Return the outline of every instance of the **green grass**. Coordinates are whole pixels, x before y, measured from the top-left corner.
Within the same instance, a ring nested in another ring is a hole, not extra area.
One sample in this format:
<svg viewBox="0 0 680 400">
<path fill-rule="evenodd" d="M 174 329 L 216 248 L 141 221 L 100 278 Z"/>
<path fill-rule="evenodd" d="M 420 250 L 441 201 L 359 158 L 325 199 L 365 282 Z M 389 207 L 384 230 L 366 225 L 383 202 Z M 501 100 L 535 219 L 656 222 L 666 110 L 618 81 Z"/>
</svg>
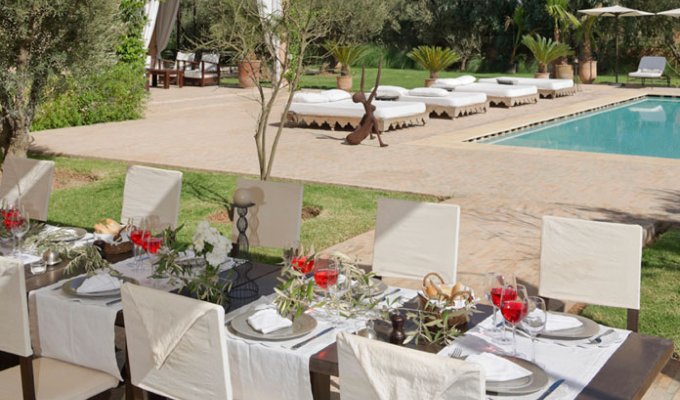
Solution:
<svg viewBox="0 0 680 400">
<path fill-rule="evenodd" d="M 643 256 L 641 286 L 641 303 L 639 329 L 641 333 L 668 338 L 674 341 L 676 358 L 680 351 L 680 230 L 672 230 L 661 235 L 657 241 L 643 250 Z M 606 325 L 622 328 L 626 328 L 626 310 L 599 306 L 589 306 L 584 310 L 583 315 Z"/>
<path fill-rule="evenodd" d="M 68 185 L 53 190 L 49 210 L 51 223 L 91 229 L 99 219 L 109 217 L 118 220 L 121 211 L 124 181 L 127 163 L 62 157 L 41 157 L 53 160 L 56 164 L 58 186 L 65 176 L 75 177 L 80 184 Z M 423 201 L 437 201 L 436 197 L 320 184 L 305 184 L 303 202 L 305 206 L 315 206 L 322 210 L 318 217 L 302 220 L 301 241 L 306 246 L 313 245 L 320 250 L 372 229 L 374 225 L 377 199 L 383 197 L 409 199 Z M 220 214 L 224 216 L 225 204 L 232 198 L 237 176 L 228 174 L 184 170 L 179 221 L 186 225 L 179 237 L 181 241 L 189 241 L 198 222 L 212 215 Z M 268 260 L 281 254 L 281 250 L 256 248 L 253 252 L 260 259 Z M 217 229 L 231 238 L 231 222 L 219 219 L 211 222 Z M 82 176 L 90 177 L 90 181 L 83 182 Z"/>
</svg>

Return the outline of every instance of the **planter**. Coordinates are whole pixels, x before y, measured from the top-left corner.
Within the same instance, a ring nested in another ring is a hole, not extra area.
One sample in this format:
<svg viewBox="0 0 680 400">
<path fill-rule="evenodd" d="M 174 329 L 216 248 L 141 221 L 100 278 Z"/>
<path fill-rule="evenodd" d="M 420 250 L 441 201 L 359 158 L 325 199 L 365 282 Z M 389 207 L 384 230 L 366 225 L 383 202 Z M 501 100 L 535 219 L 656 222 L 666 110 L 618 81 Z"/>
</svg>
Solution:
<svg viewBox="0 0 680 400">
<path fill-rule="evenodd" d="M 352 90 L 353 80 L 351 75 L 346 75 L 344 76 L 338 76 L 337 79 L 337 88 L 349 92 L 353 91 Z"/>
<path fill-rule="evenodd" d="M 538 72 L 534 74 L 534 78 L 541 79 L 549 79 L 550 75 L 550 73 L 546 72 L 545 73 L 541 72 Z"/>
<path fill-rule="evenodd" d="M 429 79 L 425 79 L 425 84 L 424 82 L 425 87 L 431 87 L 434 83 L 436 80 L 436 78 L 427 78 Z"/>
<path fill-rule="evenodd" d="M 244 60 L 238 63 L 238 74 L 239 86 L 242 88 L 251 88 L 256 86 L 256 82 L 259 82 L 260 76 L 260 72 L 261 60 Z"/>
<path fill-rule="evenodd" d="M 597 75 L 597 61 L 583 61 L 579 66 L 579 76 L 582 83 L 586 84 L 590 84 L 596 79 Z"/>
<path fill-rule="evenodd" d="M 573 79 L 574 75 L 573 72 L 573 68 L 571 64 L 556 64 L 554 70 L 556 79 Z"/>
</svg>

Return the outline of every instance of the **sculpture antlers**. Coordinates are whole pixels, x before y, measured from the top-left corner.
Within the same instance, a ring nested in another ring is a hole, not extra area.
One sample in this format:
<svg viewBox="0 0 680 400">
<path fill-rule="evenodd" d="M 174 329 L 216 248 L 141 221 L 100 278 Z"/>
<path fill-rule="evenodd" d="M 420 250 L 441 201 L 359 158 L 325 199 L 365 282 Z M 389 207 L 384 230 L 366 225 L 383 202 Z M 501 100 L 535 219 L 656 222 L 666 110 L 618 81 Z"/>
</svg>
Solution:
<svg viewBox="0 0 680 400">
<path fill-rule="evenodd" d="M 358 145 L 369 136 L 373 139 L 373 133 L 377 135 L 380 147 L 385 147 L 388 145 L 382 142 L 378 121 L 374 114 L 376 107 L 372 105 L 372 101 L 375 99 L 381 76 L 382 62 L 379 62 L 378 69 L 375 85 L 368 99 L 366 99 L 364 90 L 365 76 L 365 68 L 362 67 L 361 83 L 359 92 L 355 93 L 352 97 L 353 103 L 361 103 L 364 107 L 365 113 L 358 126 L 353 132 L 346 136 L 346 143 L 353 145 Z"/>
</svg>

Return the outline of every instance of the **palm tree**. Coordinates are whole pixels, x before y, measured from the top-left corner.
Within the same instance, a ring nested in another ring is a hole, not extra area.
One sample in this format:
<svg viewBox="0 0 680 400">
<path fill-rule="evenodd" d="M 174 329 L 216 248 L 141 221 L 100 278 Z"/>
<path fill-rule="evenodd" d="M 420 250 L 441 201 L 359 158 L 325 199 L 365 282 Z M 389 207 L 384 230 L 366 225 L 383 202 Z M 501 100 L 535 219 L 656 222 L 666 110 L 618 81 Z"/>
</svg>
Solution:
<svg viewBox="0 0 680 400">
<path fill-rule="evenodd" d="M 430 72 L 430 79 L 436 79 L 439 72 L 447 68 L 459 60 L 460 56 L 452 49 L 435 46 L 420 46 L 407 53 L 407 57 L 408 57 Z"/>
<path fill-rule="evenodd" d="M 522 42 L 532 53 L 538 63 L 539 73 L 547 73 L 547 66 L 556 59 L 570 55 L 573 53 L 569 46 L 563 43 L 558 43 L 548 38 L 543 37 L 539 35 L 532 36 L 530 35 L 524 35 Z"/>
<path fill-rule="evenodd" d="M 336 42 L 328 41 L 323 45 L 341 65 L 341 76 L 346 76 L 350 75 L 350 67 L 356 64 L 367 55 L 368 49 L 366 46 L 356 45 L 341 45 Z"/>
<path fill-rule="evenodd" d="M 514 28 L 513 39 L 513 47 L 512 52 L 510 58 L 510 64 L 514 65 L 515 61 L 516 53 L 518 49 L 525 31 L 526 27 L 526 23 L 525 10 L 522 5 L 518 5 L 515 9 L 512 16 L 506 16 L 504 24 L 505 32 L 512 27 Z"/>
<path fill-rule="evenodd" d="M 561 41 L 561 30 L 571 27 L 577 27 L 581 24 L 578 19 L 568 11 L 569 0 L 547 0 L 546 6 L 546 10 L 549 16 L 553 18 L 554 26 L 554 41 L 558 43 Z"/>
</svg>

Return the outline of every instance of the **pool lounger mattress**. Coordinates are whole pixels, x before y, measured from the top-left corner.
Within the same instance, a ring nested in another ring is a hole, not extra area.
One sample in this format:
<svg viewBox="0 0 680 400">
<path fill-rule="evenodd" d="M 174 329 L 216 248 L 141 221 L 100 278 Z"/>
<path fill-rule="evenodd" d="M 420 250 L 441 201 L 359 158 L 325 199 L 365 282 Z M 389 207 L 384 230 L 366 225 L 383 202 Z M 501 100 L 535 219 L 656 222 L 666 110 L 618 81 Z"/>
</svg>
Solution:
<svg viewBox="0 0 680 400">
<path fill-rule="evenodd" d="M 292 103 L 287 115 L 288 123 L 305 126 L 316 125 L 320 126 L 327 124 L 333 129 L 338 125 L 342 127 L 348 126 L 356 129 L 365 112 L 363 105 L 348 100 L 323 103 Z M 375 115 L 378 121 L 380 131 L 415 125 L 424 125 L 428 119 L 428 115 L 425 104 L 421 102 L 400 102 L 375 100 L 372 104 L 376 107 Z"/>
<path fill-rule="evenodd" d="M 471 84 L 459 86 L 455 88 L 455 92 L 477 92 L 486 94 L 491 105 L 511 107 L 516 105 L 537 103 L 539 95 L 537 87 L 530 85 L 504 85 L 489 83 L 471 83 Z"/>
<path fill-rule="evenodd" d="M 576 88 L 572 79 L 550 79 L 528 78 L 517 77 L 501 76 L 502 77 L 478 79 L 478 83 L 483 83 L 498 84 L 497 79 L 517 82 L 518 85 L 531 85 L 536 86 L 541 97 L 548 98 L 554 98 L 576 94 Z"/>
<path fill-rule="evenodd" d="M 401 102 L 421 102 L 425 104 L 429 114 L 434 114 L 440 116 L 446 115 L 450 118 L 455 118 L 464 115 L 486 112 L 488 105 L 487 96 L 483 93 L 479 93 L 451 92 L 445 96 L 439 97 L 401 95 L 397 100 Z"/>
</svg>

